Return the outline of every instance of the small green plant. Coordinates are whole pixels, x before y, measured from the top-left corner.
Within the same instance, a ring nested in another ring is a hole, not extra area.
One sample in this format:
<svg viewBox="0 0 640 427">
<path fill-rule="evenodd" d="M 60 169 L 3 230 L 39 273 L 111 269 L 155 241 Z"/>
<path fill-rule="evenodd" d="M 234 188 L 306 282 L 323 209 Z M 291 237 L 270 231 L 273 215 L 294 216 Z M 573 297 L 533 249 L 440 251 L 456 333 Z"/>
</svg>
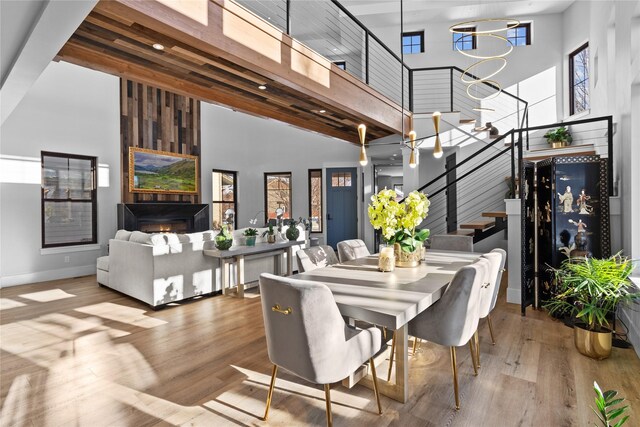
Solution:
<svg viewBox="0 0 640 427">
<path fill-rule="evenodd" d="M 224 228 L 223 227 L 219 234 L 215 237 L 215 246 L 220 250 L 227 250 L 232 246 L 233 242 L 232 236 L 228 234 L 228 231 Z"/>
<path fill-rule="evenodd" d="M 617 391 L 613 390 L 602 392 L 598 384 L 594 380 L 594 389 L 596 393 L 595 401 L 597 409 L 592 407 L 592 409 L 597 416 L 600 422 L 603 427 L 621 427 L 628 419 L 630 416 L 626 415 L 614 424 L 615 420 L 624 414 L 628 408 L 628 405 L 620 407 L 614 408 L 614 406 L 624 403 L 625 398 L 615 398 L 617 395 Z"/>
<path fill-rule="evenodd" d="M 564 261 L 558 269 L 552 269 L 557 286 L 558 293 L 543 305 L 552 314 L 569 314 L 576 319 L 585 323 L 588 330 L 600 332 L 604 327 L 608 326 L 607 316 L 614 311 L 619 303 L 631 301 L 640 297 L 640 293 L 631 293 L 632 284 L 629 277 L 634 268 L 633 262 L 618 253 L 606 259 L 588 258 L 572 258 Z"/>
<path fill-rule="evenodd" d="M 264 237 L 268 235 L 274 235 L 275 233 L 275 231 L 272 224 L 269 224 L 268 227 L 269 228 L 262 233 L 262 237 Z"/>
<path fill-rule="evenodd" d="M 565 142 L 569 145 L 572 141 L 572 137 L 570 133 L 565 126 L 559 128 L 550 130 L 544 134 L 544 137 L 547 138 L 548 143 L 561 142 Z"/>
<path fill-rule="evenodd" d="M 258 230 L 254 228 L 246 228 L 243 233 L 245 237 L 257 236 L 258 234 Z"/>
</svg>

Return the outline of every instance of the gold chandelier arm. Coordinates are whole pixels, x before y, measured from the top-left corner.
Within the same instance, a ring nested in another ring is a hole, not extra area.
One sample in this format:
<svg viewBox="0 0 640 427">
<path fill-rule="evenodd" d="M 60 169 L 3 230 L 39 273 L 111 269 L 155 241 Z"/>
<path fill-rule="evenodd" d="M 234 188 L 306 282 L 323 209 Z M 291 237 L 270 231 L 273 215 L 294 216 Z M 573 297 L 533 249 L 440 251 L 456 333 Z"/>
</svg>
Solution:
<svg viewBox="0 0 640 427">
<path fill-rule="evenodd" d="M 503 18 L 488 18 L 484 19 L 479 19 L 473 20 L 457 23 L 448 28 L 451 33 L 468 35 L 473 33 L 478 34 L 489 34 L 497 32 L 501 32 L 516 28 L 520 25 L 520 21 L 511 19 Z M 466 28 L 474 26 L 479 23 L 483 23 L 486 22 L 496 22 L 507 23 L 504 27 L 471 32 L 467 31 L 462 31 L 462 27 L 466 27 Z"/>
</svg>

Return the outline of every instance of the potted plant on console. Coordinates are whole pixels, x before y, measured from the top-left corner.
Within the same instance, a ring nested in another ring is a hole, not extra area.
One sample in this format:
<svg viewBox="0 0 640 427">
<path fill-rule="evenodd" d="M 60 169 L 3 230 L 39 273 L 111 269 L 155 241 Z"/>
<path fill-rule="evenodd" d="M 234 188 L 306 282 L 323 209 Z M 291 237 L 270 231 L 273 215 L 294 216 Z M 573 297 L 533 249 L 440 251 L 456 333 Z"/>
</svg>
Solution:
<svg viewBox="0 0 640 427">
<path fill-rule="evenodd" d="M 295 241 L 299 238 L 300 231 L 297 227 L 297 223 L 295 220 L 291 219 L 288 224 L 288 227 L 285 234 L 287 238 L 291 241 Z"/>
<path fill-rule="evenodd" d="M 640 297 L 640 293 L 632 293 L 633 285 L 629 277 L 634 268 L 632 261 L 617 254 L 606 259 L 586 258 L 571 258 L 563 262 L 560 268 L 553 270 L 558 292 L 552 299 L 546 302 L 544 307 L 548 309 L 550 314 L 569 314 L 574 320 L 574 338 L 575 346 L 581 354 L 600 360 L 610 356 L 612 343 L 612 332 L 609 328 L 609 320 L 614 313 L 618 304 L 632 301 Z"/>
<path fill-rule="evenodd" d="M 223 227 L 220 232 L 215 238 L 215 245 L 217 249 L 222 250 L 228 250 L 232 246 L 233 240 L 232 236 L 228 232 L 226 227 Z"/>
<path fill-rule="evenodd" d="M 550 130 L 545 133 L 544 136 L 549 144 L 551 144 L 552 148 L 557 148 L 566 147 L 571 144 L 572 140 L 572 136 L 565 126 L 559 128 Z"/>
<path fill-rule="evenodd" d="M 262 237 L 267 237 L 267 242 L 270 243 L 274 243 L 276 242 L 276 238 L 275 231 L 273 227 L 273 224 L 269 224 L 267 230 L 263 232 Z"/>
<path fill-rule="evenodd" d="M 255 246 L 256 239 L 258 232 L 258 230 L 254 228 L 247 228 L 243 233 L 246 239 L 246 245 L 249 246 Z"/>
</svg>

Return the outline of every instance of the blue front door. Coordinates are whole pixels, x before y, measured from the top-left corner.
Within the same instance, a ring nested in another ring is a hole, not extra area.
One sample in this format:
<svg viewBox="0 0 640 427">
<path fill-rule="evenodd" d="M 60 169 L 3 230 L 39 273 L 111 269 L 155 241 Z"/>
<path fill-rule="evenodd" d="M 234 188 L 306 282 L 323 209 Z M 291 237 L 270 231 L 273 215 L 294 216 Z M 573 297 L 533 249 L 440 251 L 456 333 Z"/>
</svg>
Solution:
<svg viewBox="0 0 640 427">
<path fill-rule="evenodd" d="M 327 244 L 335 248 L 338 242 L 344 240 L 357 238 L 357 168 L 328 168 L 326 175 L 327 218 Z"/>
</svg>

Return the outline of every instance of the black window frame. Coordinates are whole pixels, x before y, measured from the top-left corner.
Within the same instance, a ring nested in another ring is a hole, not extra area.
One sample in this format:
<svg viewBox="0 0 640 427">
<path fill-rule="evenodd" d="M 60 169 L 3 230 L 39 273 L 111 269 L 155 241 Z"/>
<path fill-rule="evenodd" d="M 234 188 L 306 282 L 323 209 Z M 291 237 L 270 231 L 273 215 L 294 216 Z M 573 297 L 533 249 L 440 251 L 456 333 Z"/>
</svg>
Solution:
<svg viewBox="0 0 640 427">
<path fill-rule="evenodd" d="M 309 169 L 308 172 L 309 205 L 308 203 L 309 218 L 313 218 L 312 211 L 313 213 L 312 194 L 312 174 L 315 173 L 319 173 L 320 193 L 320 214 L 318 217 L 319 230 L 312 230 L 313 224 L 310 224 L 310 233 L 323 233 L 323 174 L 323 169 Z M 319 177 L 313 177 L 314 179 Z"/>
<path fill-rule="evenodd" d="M 293 197 L 292 172 L 288 171 L 289 172 L 264 172 L 264 210 L 265 224 L 269 224 L 268 211 L 268 176 L 281 176 L 288 175 L 289 179 L 289 212 L 287 212 L 290 218 L 282 218 L 285 219 L 293 219 L 292 215 L 293 201 Z"/>
<path fill-rule="evenodd" d="M 473 50 L 477 49 L 477 37 L 475 33 L 477 29 L 476 27 L 458 27 L 460 28 L 455 28 L 456 32 L 452 33 L 452 47 L 455 52 L 456 46 L 457 42 L 464 43 L 466 38 L 471 37 L 471 41 L 472 45 L 471 49 L 459 49 L 462 50 Z M 456 41 L 455 38 L 457 36 L 461 36 L 460 40 Z M 462 34 L 463 30 L 466 33 L 474 33 L 472 34 Z"/>
<path fill-rule="evenodd" d="M 407 54 L 411 54 L 424 53 L 425 50 L 424 45 L 424 30 L 420 31 L 406 32 L 402 33 L 401 42 L 401 49 L 404 50 L 405 43 L 404 42 L 405 37 L 409 37 L 420 36 L 420 52 L 414 52 L 404 53 L 405 55 Z M 414 46 L 414 44 L 410 42 L 409 46 Z"/>
<path fill-rule="evenodd" d="M 41 151 L 41 243 L 43 249 L 50 248 L 90 245 L 98 243 L 97 230 L 97 157 L 93 156 L 81 155 L 76 154 Z M 87 160 L 91 161 L 91 175 L 92 179 L 91 200 L 79 199 L 75 200 L 70 198 L 63 199 L 57 198 L 45 198 L 45 157 L 54 157 L 70 159 Z M 84 241 L 46 244 L 45 225 L 45 202 L 50 203 L 91 203 L 92 213 L 91 212 L 92 224 L 92 237 L 91 241 Z"/>
<path fill-rule="evenodd" d="M 333 65 L 334 64 L 339 68 L 345 71 L 347 70 L 347 66 L 346 61 L 342 60 L 338 60 L 340 61 L 333 61 Z"/>
<path fill-rule="evenodd" d="M 531 45 L 531 22 L 526 22 L 528 23 L 521 23 L 518 25 L 512 28 L 512 29 L 516 30 L 516 36 L 514 37 L 509 37 L 507 31 L 507 40 L 511 42 L 511 44 L 515 47 L 522 46 L 524 45 L 519 45 L 515 42 L 512 40 L 517 40 L 522 38 L 517 35 L 517 29 L 520 28 L 525 28 L 526 30 L 524 40 L 525 38 L 525 46 L 527 45 Z"/>
<path fill-rule="evenodd" d="M 570 116 L 576 114 L 581 113 L 590 109 L 590 103 L 588 103 L 584 109 L 580 111 L 576 112 L 575 109 L 575 88 L 577 84 L 585 82 L 587 83 L 586 87 L 587 91 L 587 97 L 589 96 L 590 64 L 588 64 L 586 71 L 586 78 L 580 82 L 576 83 L 574 79 L 575 75 L 574 71 L 574 58 L 584 50 L 589 48 L 589 43 L 588 41 L 569 54 L 569 98 Z M 587 51 L 587 55 L 589 54 Z"/>
<path fill-rule="evenodd" d="M 234 218 L 234 229 L 238 229 L 238 172 L 229 170 L 220 169 L 212 168 L 212 174 L 215 173 L 232 174 L 234 183 L 234 198 L 233 202 Z M 212 181 L 212 204 L 211 219 L 214 215 L 213 206 L 215 204 L 227 204 L 231 202 L 227 201 L 213 201 L 213 183 Z"/>
</svg>

